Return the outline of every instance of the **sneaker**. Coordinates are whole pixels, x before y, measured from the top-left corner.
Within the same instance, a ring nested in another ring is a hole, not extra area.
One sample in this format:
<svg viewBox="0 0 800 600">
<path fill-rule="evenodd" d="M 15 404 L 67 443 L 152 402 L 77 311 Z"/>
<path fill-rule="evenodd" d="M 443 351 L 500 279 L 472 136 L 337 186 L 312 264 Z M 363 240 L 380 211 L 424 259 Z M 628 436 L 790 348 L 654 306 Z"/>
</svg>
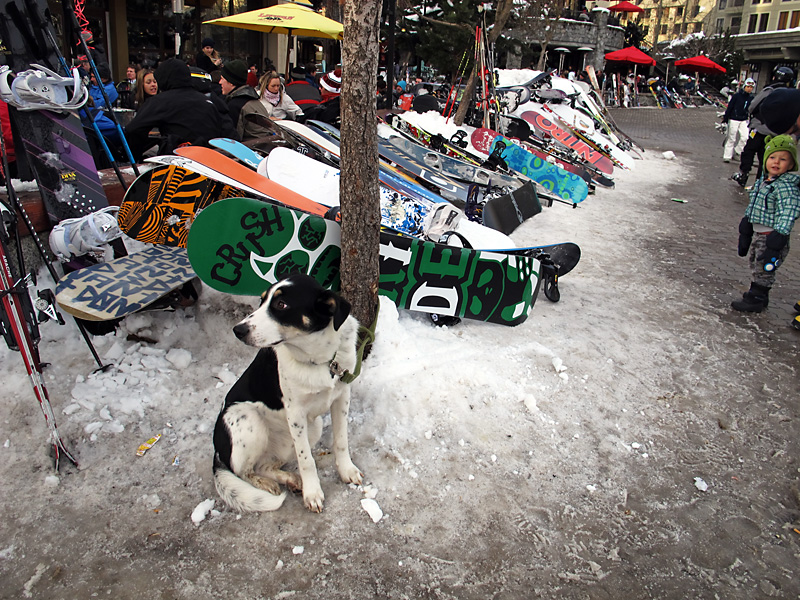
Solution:
<svg viewBox="0 0 800 600">
<path fill-rule="evenodd" d="M 744 188 L 746 185 L 748 177 L 748 174 L 742 173 L 741 171 L 736 173 L 731 176 L 731 180 L 732 180 L 739 184 L 740 187 Z"/>
<path fill-rule="evenodd" d="M 798 330 L 800 330 L 800 314 L 793 319 L 792 323 L 792 327 Z"/>
<path fill-rule="evenodd" d="M 798 301 L 794 306 L 794 310 L 799 313 L 800 313 L 800 301 Z"/>
<path fill-rule="evenodd" d="M 731 159 L 725 158 L 723 160 L 724 163 L 730 163 L 731 161 Z"/>
</svg>

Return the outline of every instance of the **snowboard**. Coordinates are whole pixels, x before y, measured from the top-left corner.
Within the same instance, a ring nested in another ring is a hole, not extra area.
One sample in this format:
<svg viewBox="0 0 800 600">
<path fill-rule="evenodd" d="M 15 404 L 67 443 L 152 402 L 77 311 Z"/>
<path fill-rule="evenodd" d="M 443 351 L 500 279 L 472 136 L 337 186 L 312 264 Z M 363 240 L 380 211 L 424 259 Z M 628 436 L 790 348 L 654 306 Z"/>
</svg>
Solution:
<svg viewBox="0 0 800 600">
<path fill-rule="evenodd" d="M 317 202 L 332 207 L 340 205 L 339 194 L 340 170 L 326 165 L 299 153 L 285 148 L 274 148 L 262 164 L 260 172 L 265 171 L 269 179 Z M 401 194 L 381 184 L 380 195 L 381 225 L 399 232 L 417 237 L 425 238 L 427 234 L 436 205 L 432 202 L 420 200 Z M 450 223 L 450 227 L 455 227 L 460 214 L 459 210 L 451 206 L 450 210 L 458 217 Z"/>
<path fill-rule="evenodd" d="M 338 163 L 340 150 L 338 141 L 326 132 L 311 128 L 303 124 L 287 120 L 276 121 L 283 130 L 297 139 L 330 157 L 334 162 Z M 401 194 L 417 199 L 439 203 L 448 202 L 444 198 L 405 177 L 381 161 L 379 173 L 379 178 L 381 183 Z"/>
<path fill-rule="evenodd" d="M 138 253 L 80 269 L 68 274 L 58 282 L 56 290 L 56 301 L 65 312 L 86 320 L 95 321 L 105 321 L 124 317 L 145 308 L 167 294 L 176 290 L 195 277 L 185 249 L 162 246 L 151 246 Z"/>
<path fill-rule="evenodd" d="M 378 148 L 379 156 L 393 167 L 402 175 L 408 175 L 438 190 L 439 195 L 447 199 L 465 202 L 470 192 L 469 185 L 453 179 L 439 170 L 438 172 L 421 163 L 414 157 L 387 144 L 379 136 L 378 141 Z M 340 134 L 337 128 L 329 124 L 318 121 L 313 121 L 309 124 L 317 129 L 320 134 L 328 136 L 338 143 Z"/>
<path fill-rule="evenodd" d="M 387 125 L 380 123 L 378 127 L 379 135 L 398 149 L 413 157 L 419 162 L 450 177 L 463 181 L 506 188 L 512 190 L 521 186 L 523 182 L 515 177 L 494 171 L 436 152 L 401 134 Z"/>
<path fill-rule="evenodd" d="M 227 153 L 249 167 L 256 170 L 263 157 L 250 148 L 239 141 L 228 138 L 216 138 L 209 141 L 210 145 Z"/>
<path fill-rule="evenodd" d="M 475 148 L 490 155 L 494 152 L 498 153 L 508 167 L 529 177 L 549 191 L 566 200 L 576 203 L 583 201 L 588 196 L 588 186 L 583 179 L 558 167 L 535 155 L 496 132 L 482 127 L 474 131 L 471 136 L 472 143 Z"/>
<path fill-rule="evenodd" d="M 244 165 L 212 149 L 196 146 L 187 146 L 175 149 L 175 153 L 179 156 L 188 158 L 214 171 L 221 173 L 238 182 L 284 204 L 316 215 L 323 216 L 328 212 L 329 208 L 292 191 L 266 178 Z"/>
<path fill-rule="evenodd" d="M 198 215 L 189 235 L 188 250 L 191 264 L 201 280 L 219 291 L 243 295 L 259 295 L 272 284 L 294 272 L 308 273 L 324 286 L 337 290 L 340 283 L 340 228 L 337 223 L 276 205 L 262 203 L 255 200 L 234 198 L 215 203 Z M 537 259 L 529 256 L 499 254 L 443 245 L 382 232 L 380 246 L 380 274 L 379 293 L 391 299 L 399 308 L 513 326 L 522 323 L 528 316 L 538 293 L 540 263 Z"/>
<path fill-rule="evenodd" d="M 485 226 L 499 231 L 507 235 L 511 233 L 526 220 L 540 213 L 542 210 L 533 183 L 529 182 L 506 195 L 489 199 L 482 207 L 482 221 Z"/>
<path fill-rule="evenodd" d="M 196 213 L 217 200 L 229 197 L 239 197 L 244 195 L 243 190 L 174 165 L 156 167 L 141 174 L 127 190 L 118 215 L 119 227 L 130 237 L 142 242 L 177 247 L 185 247 L 189 229 Z"/>
<path fill-rule="evenodd" d="M 550 136 L 567 148 L 576 152 L 578 156 L 593 165 L 602 172 L 608 174 L 613 174 L 614 168 L 614 163 L 607 155 L 592 145 L 588 144 L 572 132 L 560 126 L 552 120 L 535 111 L 527 111 L 522 113 L 522 118 L 530 124 L 538 131 Z"/>
<path fill-rule="evenodd" d="M 609 138 L 607 134 L 600 133 L 596 130 L 593 118 L 574 108 L 561 104 L 544 104 L 541 108 L 548 113 L 554 121 L 558 121 L 579 138 L 599 149 L 608 156 L 616 165 L 629 170 L 635 168 L 635 162 L 633 158 L 617 146 L 615 141 Z"/>
</svg>

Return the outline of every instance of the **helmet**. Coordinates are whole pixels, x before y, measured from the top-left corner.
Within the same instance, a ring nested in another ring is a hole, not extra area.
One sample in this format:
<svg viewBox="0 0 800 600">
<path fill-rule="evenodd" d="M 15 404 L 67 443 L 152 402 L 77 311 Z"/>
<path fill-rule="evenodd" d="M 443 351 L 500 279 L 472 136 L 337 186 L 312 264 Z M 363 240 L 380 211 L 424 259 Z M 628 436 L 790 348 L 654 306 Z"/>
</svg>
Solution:
<svg viewBox="0 0 800 600">
<path fill-rule="evenodd" d="M 751 78 L 747 78 L 744 83 L 744 87 L 749 86 L 755 87 L 755 81 Z"/>
<path fill-rule="evenodd" d="M 773 71 L 773 81 L 788 84 L 791 82 L 794 77 L 794 72 L 791 68 L 784 66 L 777 66 Z"/>
<path fill-rule="evenodd" d="M 729 85 L 733 86 L 737 86 L 738 85 L 738 81 L 734 79 L 734 80 L 731 81 Z"/>
</svg>

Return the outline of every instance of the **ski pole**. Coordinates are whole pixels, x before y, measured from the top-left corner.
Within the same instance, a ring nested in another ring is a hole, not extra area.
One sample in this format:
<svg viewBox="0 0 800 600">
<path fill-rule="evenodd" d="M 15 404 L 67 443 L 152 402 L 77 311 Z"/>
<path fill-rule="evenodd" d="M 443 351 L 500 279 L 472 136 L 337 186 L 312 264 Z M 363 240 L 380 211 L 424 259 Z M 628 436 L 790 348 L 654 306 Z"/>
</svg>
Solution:
<svg viewBox="0 0 800 600">
<path fill-rule="evenodd" d="M 15 298 L 14 294 L 28 294 L 27 288 L 20 290 L 15 289 L 24 279 L 16 284 L 12 284 L 13 278 L 6 254 L 6 238 L 8 234 L 4 224 L 0 219 L 0 287 L 3 291 L 0 295 L 0 305 L 7 315 L 11 330 L 23 359 L 24 364 L 50 433 L 55 453 L 55 467 L 58 471 L 60 451 L 76 466 L 77 462 L 66 447 L 59 433 L 47 390 L 43 380 L 41 363 L 22 312 L 22 303 Z M 9 197 L 15 194 L 10 178 L 5 144 L 0 128 L 0 151 Z M 19 270 L 24 270 L 21 264 Z"/>
<path fill-rule="evenodd" d="M 34 27 L 29 27 L 15 3 L 10 3 L 7 8 L 9 15 L 33 54 L 44 63 L 48 62 L 45 48 L 39 42 L 33 31 L 40 32 L 45 31 L 59 61 L 67 76 L 72 74 L 47 23 L 38 13 L 35 6 L 31 6 L 30 0 L 26 0 L 28 14 Z M 78 111 L 91 122 L 93 130 L 98 138 L 105 153 L 116 173 L 123 187 L 126 187 L 126 183 L 118 167 L 115 159 L 102 134 L 87 108 L 83 108 Z"/>
<path fill-rule="evenodd" d="M 139 172 L 125 136 L 124 131 L 116 115 L 113 111 L 109 98 L 104 88 L 95 62 L 92 56 L 86 41 L 80 33 L 81 31 L 75 11 L 74 4 L 71 0 L 64 3 L 68 11 L 73 28 L 77 31 L 82 46 L 106 105 L 108 107 L 111 118 L 115 125 L 120 136 L 121 141 L 127 157 L 136 176 L 139 177 Z"/>
</svg>

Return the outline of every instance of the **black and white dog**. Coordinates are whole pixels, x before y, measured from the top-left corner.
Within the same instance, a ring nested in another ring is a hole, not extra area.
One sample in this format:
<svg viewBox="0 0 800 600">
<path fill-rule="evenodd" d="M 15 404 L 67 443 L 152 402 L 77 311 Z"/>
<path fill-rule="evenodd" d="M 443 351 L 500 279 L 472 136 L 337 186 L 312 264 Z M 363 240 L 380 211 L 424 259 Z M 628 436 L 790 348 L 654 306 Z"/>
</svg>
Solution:
<svg viewBox="0 0 800 600">
<path fill-rule="evenodd" d="M 294 274 L 272 286 L 262 297 L 262 305 L 233 328 L 235 335 L 246 344 L 260 348 L 257 356 L 228 393 L 214 430 L 214 477 L 217 491 L 229 506 L 238 511 L 276 511 L 283 503 L 286 492 L 281 493 L 279 483 L 294 491 L 302 490 L 305 505 L 311 511 L 322 512 L 324 499 L 312 450 L 322 433 L 322 414 L 331 411 L 335 463 L 343 482 L 359 484 L 363 475 L 352 462 L 349 452 L 347 426 L 351 387 L 338 378 L 343 371 L 353 372 L 356 366 L 357 321 L 350 313 L 350 304 L 335 293 L 324 289 L 310 276 Z M 299 475 L 280 468 L 293 459 L 297 459 Z"/>
</svg>

